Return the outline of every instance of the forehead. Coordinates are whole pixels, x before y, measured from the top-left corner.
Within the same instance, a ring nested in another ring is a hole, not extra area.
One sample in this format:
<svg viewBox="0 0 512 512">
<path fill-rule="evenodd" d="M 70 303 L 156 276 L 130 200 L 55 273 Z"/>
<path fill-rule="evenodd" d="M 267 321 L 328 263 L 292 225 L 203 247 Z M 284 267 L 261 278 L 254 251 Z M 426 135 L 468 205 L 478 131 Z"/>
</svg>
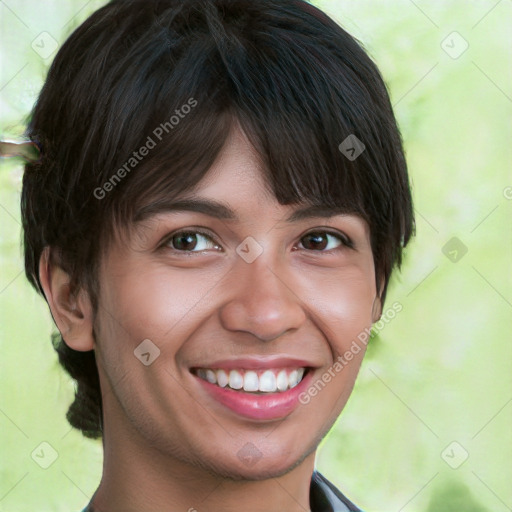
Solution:
<svg viewBox="0 0 512 512">
<path fill-rule="evenodd" d="M 275 198 L 270 185 L 265 177 L 264 166 L 260 157 L 239 126 L 235 125 L 226 140 L 224 146 L 208 171 L 191 191 L 202 196 L 222 198 L 227 201 L 231 199 L 248 200 L 255 195 L 260 195 L 269 201 Z"/>
</svg>

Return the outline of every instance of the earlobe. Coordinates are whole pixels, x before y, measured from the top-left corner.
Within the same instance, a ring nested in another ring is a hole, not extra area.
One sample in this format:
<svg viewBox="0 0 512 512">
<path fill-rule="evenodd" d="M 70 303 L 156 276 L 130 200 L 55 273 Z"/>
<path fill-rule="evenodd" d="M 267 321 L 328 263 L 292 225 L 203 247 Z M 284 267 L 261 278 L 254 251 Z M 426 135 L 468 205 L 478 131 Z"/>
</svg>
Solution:
<svg viewBox="0 0 512 512">
<path fill-rule="evenodd" d="M 54 320 L 66 344 L 71 348 L 78 351 L 88 351 L 94 349 L 93 324 L 92 306 L 87 293 L 83 290 L 75 294 L 70 285 L 70 276 L 58 265 L 52 262 L 50 248 L 46 247 L 41 256 L 39 264 L 39 278 Z"/>
</svg>

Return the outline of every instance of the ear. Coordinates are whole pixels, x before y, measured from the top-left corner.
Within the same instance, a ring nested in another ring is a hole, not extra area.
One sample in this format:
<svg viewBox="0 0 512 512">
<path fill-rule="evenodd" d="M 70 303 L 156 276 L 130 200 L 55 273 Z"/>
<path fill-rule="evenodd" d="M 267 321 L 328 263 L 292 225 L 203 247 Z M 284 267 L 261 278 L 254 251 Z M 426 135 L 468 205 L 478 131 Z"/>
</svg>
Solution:
<svg viewBox="0 0 512 512">
<path fill-rule="evenodd" d="M 382 302 L 381 298 L 385 283 L 384 279 L 381 279 L 377 290 L 376 296 L 375 296 L 372 308 L 372 323 L 377 322 L 381 318 L 382 314 Z"/>
<path fill-rule="evenodd" d="M 70 288 L 70 277 L 61 267 L 52 262 L 50 255 L 51 247 L 45 247 L 39 262 L 39 278 L 54 320 L 66 344 L 71 348 L 78 351 L 88 351 L 94 349 L 93 322 L 92 306 L 88 294 L 82 289 L 76 295 Z"/>
</svg>

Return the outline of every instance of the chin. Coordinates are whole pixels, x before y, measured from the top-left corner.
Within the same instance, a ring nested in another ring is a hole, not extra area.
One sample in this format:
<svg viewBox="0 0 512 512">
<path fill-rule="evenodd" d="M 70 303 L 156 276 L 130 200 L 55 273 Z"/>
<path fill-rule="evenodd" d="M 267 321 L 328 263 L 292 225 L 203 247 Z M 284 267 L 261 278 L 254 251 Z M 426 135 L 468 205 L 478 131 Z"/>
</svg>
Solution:
<svg viewBox="0 0 512 512">
<path fill-rule="evenodd" d="M 211 474 L 216 477 L 221 477 L 224 479 L 235 481 L 261 481 L 280 477 L 286 474 L 296 467 L 298 464 L 289 465 L 282 467 L 259 467 L 257 463 L 254 467 L 248 467 L 244 465 L 230 466 L 216 466 L 202 467 L 205 469 Z"/>
<path fill-rule="evenodd" d="M 274 478 L 278 478 L 285 475 L 303 463 L 307 456 L 311 454 L 315 448 L 313 448 L 295 457 L 291 461 L 289 457 L 283 457 L 283 454 L 278 454 L 274 457 L 256 456 L 245 461 L 239 459 L 224 461 L 209 461 L 202 460 L 200 463 L 201 468 L 216 477 L 221 477 L 229 480 L 238 481 L 260 481 Z"/>
</svg>

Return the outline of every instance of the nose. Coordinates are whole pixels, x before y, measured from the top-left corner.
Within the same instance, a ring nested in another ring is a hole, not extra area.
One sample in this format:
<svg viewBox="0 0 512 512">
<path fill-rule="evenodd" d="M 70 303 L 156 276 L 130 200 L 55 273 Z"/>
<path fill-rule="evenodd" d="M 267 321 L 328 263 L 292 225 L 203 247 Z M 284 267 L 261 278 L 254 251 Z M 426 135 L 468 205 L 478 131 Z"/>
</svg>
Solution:
<svg viewBox="0 0 512 512">
<path fill-rule="evenodd" d="M 229 299 L 222 307 L 220 313 L 221 322 L 224 328 L 231 331 L 241 331 L 250 333 L 262 341 L 272 341 L 288 331 L 297 329 L 304 323 L 306 316 L 301 300 L 293 286 L 293 279 L 289 272 L 285 273 L 275 265 L 271 269 L 266 259 L 261 256 L 250 264 L 243 261 L 238 261 L 238 267 L 233 269 L 229 281 L 230 290 Z"/>
</svg>

